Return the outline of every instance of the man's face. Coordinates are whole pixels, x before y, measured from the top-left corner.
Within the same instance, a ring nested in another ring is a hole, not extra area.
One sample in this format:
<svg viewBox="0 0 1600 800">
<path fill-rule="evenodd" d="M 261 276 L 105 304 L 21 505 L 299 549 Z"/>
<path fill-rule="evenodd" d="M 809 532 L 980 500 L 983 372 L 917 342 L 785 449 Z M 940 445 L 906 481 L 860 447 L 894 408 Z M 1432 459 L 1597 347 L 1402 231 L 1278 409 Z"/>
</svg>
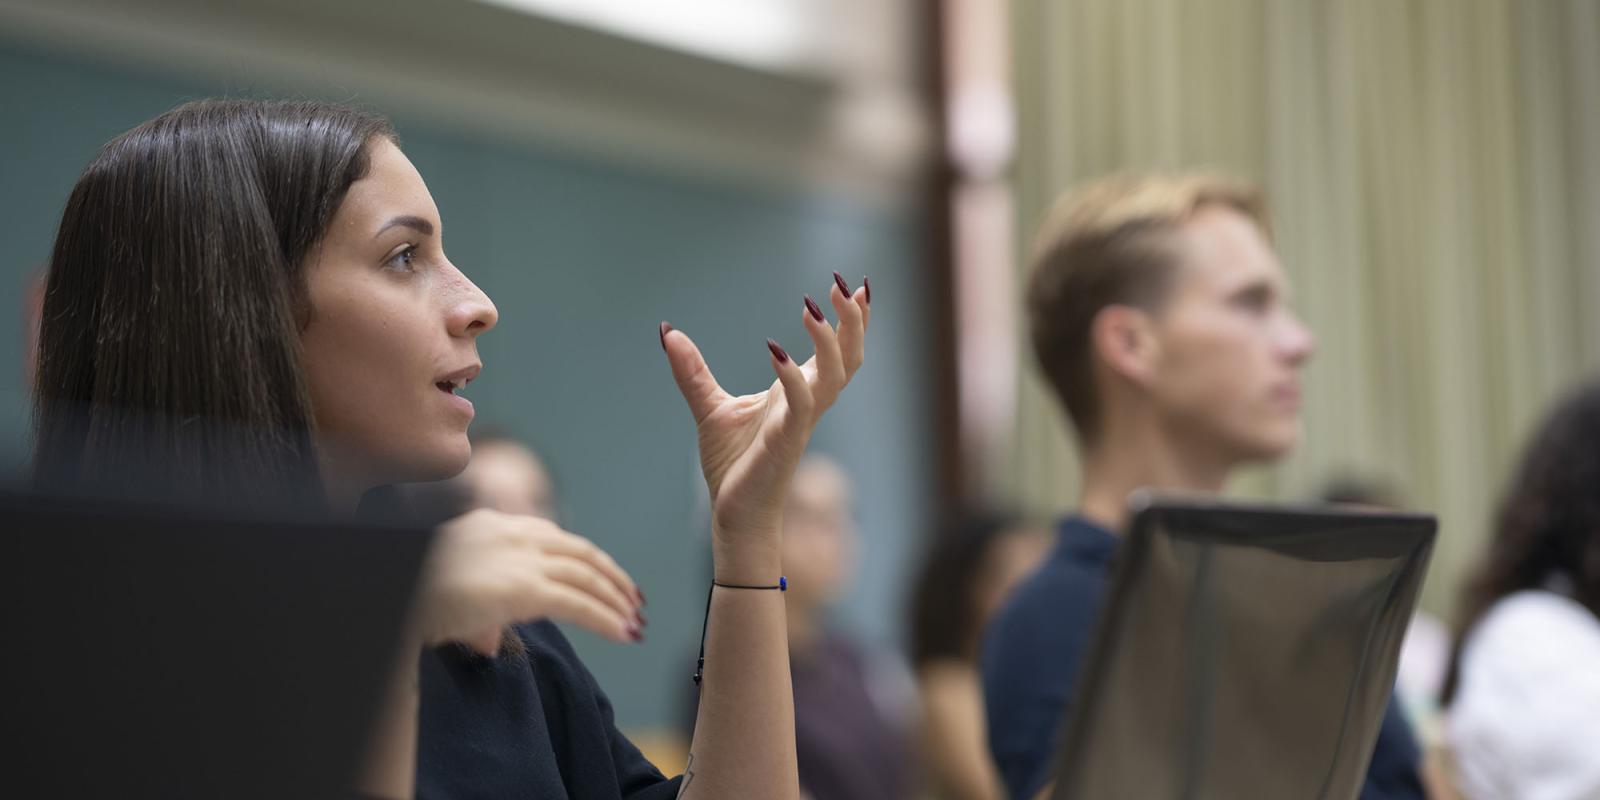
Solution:
<svg viewBox="0 0 1600 800">
<path fill-rule="evenodd" d="M 1314 350 L 1313 336 L 1288 307 L 1286 280 L 1275 253 L 1251 218 L 1224 206 L 1202 209 L 1178 233 L 1179 264 L 1168 300 L 1153 322 L 1158 347 L 1149 388 L 1170 436 L 1209 449 L 1231 463 L 1275 459 L 1286 453 L 1299 439 L 1301 393 L 1298 372 Z"/>
</svg>

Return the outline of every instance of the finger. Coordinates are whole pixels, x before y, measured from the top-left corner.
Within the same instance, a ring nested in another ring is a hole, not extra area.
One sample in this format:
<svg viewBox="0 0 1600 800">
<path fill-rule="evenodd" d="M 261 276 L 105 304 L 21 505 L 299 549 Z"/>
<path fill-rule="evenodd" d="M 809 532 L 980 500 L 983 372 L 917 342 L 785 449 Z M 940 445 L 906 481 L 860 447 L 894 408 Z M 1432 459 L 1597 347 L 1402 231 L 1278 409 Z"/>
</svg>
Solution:
<svg viewBox="0 0 1600 800">
<path fill-rule="evenodd" d="M 819 414 L 829 408 L 846 381 L 846 372 L 838 340 L 835 331 L 822 315 L 818 306 L 807 296 L 803 323 L 813 342 L 815 350 L 815 368 L 816 380 L 813 386 L 813 392 Z"/>
<path fill-rule="evenodd" d="M 864 288 L 856 289 L 853 294 L 839 272 L 834 272 L 835 286 L 830 291 L 829 296 L 839 320 L 836 332 L 845 370 L 846 382 L 852 377 L 859 368 L 864 358 L 864 335 L 865 327 L 862 303 L 854 299 L 854 294 L 864 294 Z"/>
<path fill-rule="evenodd" d="M 553 527 L 540 541 L 539 547 L 547 554 L 580 559 L 605 576 L 618 592 L 628 597 L 635 608 L 642 603 L 642 595 L 635 582 L 608 553 L 584 537 Z"/>
<path fill-rule="evenodd" d="M 589 562 L 581 559 L 564 556 L 550 556 L 544 572 L 551 579 L 565 584 L 601 600 L 624 618 L 632 618 L 642 623 L 637 604 L 631 595 L 625 595 L 612 580 Z"/>
<path fill-rule="evenodd" d="M 863 276 L 861 288 L 853 297 L 863 311 L 863 331 L 870 327 L 872 289 L 869 277 Z"/>
<path fill-rule="evenodd" d="M 775 341 L 768 339 L 767 344 L 772 354 L 772 363 L 782 388 L 789 412 L 781 419 L 785 435 L 802 439 L 807 436 L 814 417 L 816 406 L 811 384 L 804 373 Z"/>
<path fill-rule="evenodd" d="M 721 403 L 729 398 L 711 372 L 698 348 L 686 334 L 673 328 L 669 323 L 662 322 L 660 327 L 661 343 L 666 353 L 675 380 L 688 405 L 697 425 Z"/>
<path fill-rule="evenodd" d="M 622 643 L 642 641 L 642 633 L 632 619 L 623 616 L 598 599 L 565 584 L 552 581 L 546 583 L 536 591 L 531 589 L 523 599 L 526 603 L 519 610 L 519 616 L 536 617 L 541 616 L 578 625 L 603 637 Z"/>
</svg>

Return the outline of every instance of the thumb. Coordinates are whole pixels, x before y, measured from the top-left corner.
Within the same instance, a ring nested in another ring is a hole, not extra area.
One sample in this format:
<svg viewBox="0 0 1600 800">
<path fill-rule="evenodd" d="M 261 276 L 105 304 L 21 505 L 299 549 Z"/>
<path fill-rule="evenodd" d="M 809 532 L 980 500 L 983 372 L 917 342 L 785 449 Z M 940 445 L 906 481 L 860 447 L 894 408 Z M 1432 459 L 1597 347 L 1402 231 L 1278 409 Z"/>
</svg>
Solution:
<svg viewBox="0 0 1600 800">
<path fill-rule="evenodd" d="M 698 348 L 686 334 L 673 328 L 669 323 L 663 321 L 660 325 L 661 344 L 667 356 L 675 380 L 697 424 L 704 420 L 722 402 L 728 398 L 727 394 L 715 379 Z"/>
</svg>

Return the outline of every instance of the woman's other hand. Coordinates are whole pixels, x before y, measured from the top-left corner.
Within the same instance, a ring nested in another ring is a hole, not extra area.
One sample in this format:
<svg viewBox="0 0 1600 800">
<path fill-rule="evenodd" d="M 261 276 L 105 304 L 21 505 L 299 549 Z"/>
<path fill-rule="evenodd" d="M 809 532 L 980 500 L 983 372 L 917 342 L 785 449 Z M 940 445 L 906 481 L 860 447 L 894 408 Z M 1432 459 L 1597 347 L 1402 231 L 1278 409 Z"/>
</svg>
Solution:
<svg viewBox="0 0 1600 800">
<path fill-rule="evenodd" d="M 473 511 L 442 524 L 426 564 L 416 615 L 417 633 L 427 646 L 458 641 L 488 656 L 497 653 L 503 630 L 509 625 L 545 618 L 573 623 L 617 642 L 639 641 L 645 621 L 639 609 L 644 601 L 634 581 L 600 547 L 541 518 L 506 514 L 486 509 Z"/>
</svg>

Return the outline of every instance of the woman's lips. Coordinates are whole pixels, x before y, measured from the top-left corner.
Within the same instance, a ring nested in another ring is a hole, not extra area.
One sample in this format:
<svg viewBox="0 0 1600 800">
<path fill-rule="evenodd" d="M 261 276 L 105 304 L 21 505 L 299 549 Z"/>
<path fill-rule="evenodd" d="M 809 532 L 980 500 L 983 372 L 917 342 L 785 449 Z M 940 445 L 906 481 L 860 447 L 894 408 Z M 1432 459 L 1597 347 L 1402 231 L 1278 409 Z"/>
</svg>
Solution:
<svg viewBox="0 0 1600 800">
<path fill-rule="evenodd" d="M 456 393 L 456 387 L 449 382 L 441 381 L 435 383 L 435 389 L 444 395 L 452 408 L 464 414 L 470 419 L 475 413 L 474 407 L 470 400 Z"/>
<path fill-rule="evenodd" d="M 470 419 L 475 413 L 475 409 L 471 401 L 464 397 L 453 393 L 447 393 L 447 402 L 455 409 L 463 413 Z"/>
<path fill-rule="evenodd" d="M 481 369 L 481 364 L 473 364 L 455 371 L 436 380 L 434 385 L 437 390 L 446 395 L 451 406 L 469 419 L 475 414 L 472 402 L 457 393 L 462 389 L 472 380 L 477 377 Z"/>
</svg>

